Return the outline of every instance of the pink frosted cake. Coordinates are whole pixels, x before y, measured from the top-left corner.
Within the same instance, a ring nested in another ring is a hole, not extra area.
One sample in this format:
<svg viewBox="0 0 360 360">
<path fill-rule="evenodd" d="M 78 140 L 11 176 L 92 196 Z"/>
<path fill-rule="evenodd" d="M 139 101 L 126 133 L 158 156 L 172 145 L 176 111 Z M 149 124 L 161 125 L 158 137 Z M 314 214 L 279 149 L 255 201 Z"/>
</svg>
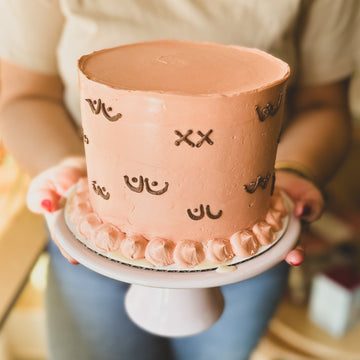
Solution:
<svg viewBox="0 0 360 360">
<path fill-rule="evenodd" d="M 271 244 L 282 229 L 286 212 L 281 195 L 274 191 L 274 164 L 282 123 L 286 84 L 289 73 L 288 64 L 259 50 L 233 46 L 165 40 L 128 45 L 96 52 L 82 57 L 79 61 L 81 105 L 88 179 L 80 181 L 68 207 L 67 222 L 72 231 L 92 248 L 107 256 L 159 268 L 170 266 L 181 269 L 228 263 L 255 255 L 261 247 Z"/>
</svg>

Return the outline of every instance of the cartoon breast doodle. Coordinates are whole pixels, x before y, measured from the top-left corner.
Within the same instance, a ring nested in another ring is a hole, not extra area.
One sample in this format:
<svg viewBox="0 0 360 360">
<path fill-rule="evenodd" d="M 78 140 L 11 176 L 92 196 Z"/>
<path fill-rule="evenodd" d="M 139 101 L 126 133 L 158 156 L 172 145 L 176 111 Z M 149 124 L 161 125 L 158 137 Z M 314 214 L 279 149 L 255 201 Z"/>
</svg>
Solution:
<svg viewBox="0 0 360 360">
<path fill-rule="evenodd" d="M 222 210 L 218 210 L 220 211 L 215 215 L 212 214 L 210 210 L 210 206 L 208 204 L 206 207 L 206 212 L 207 216 L 211 219 L 216 219 L 220 218 L 222 214 Z"/>
<path fill-rule="evenodd" d="M 101 113 L 102 113 L 105 118 L 110 122 L 114 122 L 118 120 L 122 117 L 122 113 L 118 113 L 114 115 L 110 115 L 109 113 L 113 110 L 112 107 L 106 107 L 105 102 L 104 104 L 100 98 L 98 100 L 86 99 L 85 99 L 89 105 L 91 110 L 93 114 L 97 115 Z"/>
<path fill-rule="evenodd" d="M 201 220 L 205 215 L 204 206 L 201 204 L 199 208 L 200 208 L 200 214 L 198 215 L 193 214 L 194 211 L 194 213 L 198 213 L 199 209 L 195 208 L 192 213 L 192 211 L 189 209 L 187 209 L 188 216 L 193 220 Z"/>
<path fill-rule="evenodd" d="M 251 194 L 255 192 L 259 187 L 263 189 L 266 189 L 267 186 L 271 175 L 269 172 L 265 177 L 261 176 L 262 175 L 257 176 L 256 180 L 251 182 L 250 183 L 243 186 L 243 187 L 245 190 L 247 192 Z"/>
<path fill-rule="evenodd" d="M 108 200 L 110 197 L 110 193 L 106 191 L 106 188 L 99 185 L 98 186 L 96 181 L 92 181 L 92 187 L 95 193 L 103 198 L 103 199 Z"/>
<path fill-rule="evenodd" d="M 267 118 L 270 116 L 275 116 L 279 109 L 282 101 L 283 94 L 281 93 L 280 92 L 279 97 L 277 102 L 278 103 L 274 105 L 270 103 L 268 103 L 265 107 L 261 108 L 257 104 L 255 107 L 259 120 L 262 122 Z"/>
<path fill-rule="evenodd" d="M 193 134 L 193 130 L 189 129 L 185 134 L 183 134 L 178 130 L 174 130 L 174 132 L 179 138 L 175 141 L 175 145 L 178 146 L 183 142 L 187 144 L 192 147 L 197 147 L 197 148 L 201 147 L 204 142 L 208 143 L 209 145 L 213 145 L 214 143 L 210 137 L 210 136 L 213 131 L 211 128 L 208 132 L 207 131 L 204 135 L 200 130 L 196 133 L 200 136 L 200 140 L 199 140 L 195 143 L 189 139 L 189 135 Z"/>
<path fill-rule="evenodd" d="M 85 144 L 89 144 L 89 139 L 85 133 L 83 128 L 81 128 L 79 134 L 80 137 Z"/>
<path fill-rule="evenodd" d="M 165 186 L 161 189 L 159 190 L 155 190 L 151 189 L 151 188 L 149 184 L 149 179 L 147 178 L 145 178 L 145 185 L 147 192 L 153 195 L 161 195 L 165 193 L 168 190 L 169 184 L 168 182 L 165 182 Z M 153 181 L 151 184 L 151 186 L 155 186 L 154 187 L 158 186 L 158 182 L 157 181 Z"/>
<path fill-rule="evenodd" d="M 205 217 L 205 212 L 203 204 L 200 204 L 199 209 L 197 208 L 196 208 L 192 211 L 191 209 L 187 209 L 187 213 L 190 218 L 195 221 L 200 220 Z M 216 219 L 220 218 L 223 212 L 220 209 L 219 211 L 216 215 L 212 214 L 210 210 L 210 205 L 207 205 L 206 208 L 206 215 L 211 219 Z M 201 213 L 197 214 L 199 211 L 200 209 L 200 212 Z"/>
<path fill-rule="evenodd" d="M 147 192 L 153 195 L 161 195 L 165 193 L 168 189 L 170 184 L 166 181 L 164 187 L 159 190 L 155 190 L 151 187 L 153 186 L 154 187 L 158 186 L 158 182 L 154 181 L 150 183 L 148 178 L 143 179 L 143 176 L 140 176 L 139 179 L 135 177 L 132 178 L 130 183 L 130 179 L 129 176 L 125 175 L 124 178 L 126 186 L 132 191 L 137 193 L 141 193 L 144 189 L 144 185 Z M 138 186 L 133 185 L 132 183 L 138 184 L 136 185 Z"/>
<path fill-rule="evenodd" d="M 82 138 L 83 136 L 83 140 L 85 144 L 89 144 L 89 140 L 87 136 L 88 135 L 83 134 Z"/>
<path fill-rule="evenodd" d="M 142 176 L 139 177 L 140 181 L 135 177 L 132 178 L 131 181 L 136 184 L 137 183 L 139 184 L 136 186 L 132 185 L 128 176 L 126 175 L 125 174 L 124 178 L 126 186 L 132 191 L 137 193 L 141 193 L 143 191 L 144 187 L 144 181 Z"/>
</svg>

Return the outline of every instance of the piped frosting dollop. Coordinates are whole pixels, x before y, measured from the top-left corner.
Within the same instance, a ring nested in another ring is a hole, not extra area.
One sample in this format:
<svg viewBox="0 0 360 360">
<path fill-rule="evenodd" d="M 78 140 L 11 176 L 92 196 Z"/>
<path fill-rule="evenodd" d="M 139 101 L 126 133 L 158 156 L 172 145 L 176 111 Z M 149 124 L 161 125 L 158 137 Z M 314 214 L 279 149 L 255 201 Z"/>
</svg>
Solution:
<svg viewBox="0 0 360 360">
<path fill-rule="evenodd" d="M 234 257 L 234 253 L 230 242 L 228 239 L 213 239 L 207 242 L 207 255 L 208 259 L 216 263 L 224 263 L 229 261 Z"/>
<path fill-rule="evenodd" d="M 258 223 L 253 226 L 252 230 L 260 244 L 260 245 L 265 246 L 271 244 L 275 239 L 275 235 L 273 230 L 270 224 L 269 224 L 264 221 Z"/>
<path fill-rule="evenodd" d="M 174 263 L 173 256 L 175 245 L 172 241 L 160 238 L 156 238 L 151 240 L 146 248 L 145 254 L 145 258 L 151 263 L 157 266 L 166 266 Z"/>
<path fill-rule="evenodd" d="M 83 217 L 80 221 L 78 225 L 78 229 L 79 233 L 85 237 L 85 238 L 90 239 L 93 237 L 97 227 L 101 225 L 102 223 L 101 219 L 95 213 L 91 212 Z"/>
<path fill-rule="evenodd" d="M 93 245 L 98 249 L 106 252 L 115 251 L 119 249 L 122 240 L 123 240 L 126 235 L 114 226 L 108 223 L 104 223 L 96 228 L 91 238 Z"/>
<path fill-rule="evenodd" d="M 205 253 L 204 249 L 203 244 L 192 240 L 183 240 L 177 244 L 174 254 L 175 264 L 182 268 L 191 268 L 196 266 L 200 264 L 205 258 Z"/>
<path fill-rule="evenodd" d="M 259 248 L 259 243 L 256 238 L 253 232 L 249 230 L 244 230 L 235 233 L 231 236 L 230 241 L 233 250 L 237 257 L 238 256 L 244 258 L 255 255 Z"/>
<path fill-rule="evenodd" d="M 120 249 L 122 253 L 126 258 L 135 260 L 139 259 L 143 259 L 145 256 L 145 251 L 148 244 L 148 240 L 146 239 L 141 235 L 137 234 L 133 234 L 133 235 L 128 236 L 121 242 Z"/>
</svg>

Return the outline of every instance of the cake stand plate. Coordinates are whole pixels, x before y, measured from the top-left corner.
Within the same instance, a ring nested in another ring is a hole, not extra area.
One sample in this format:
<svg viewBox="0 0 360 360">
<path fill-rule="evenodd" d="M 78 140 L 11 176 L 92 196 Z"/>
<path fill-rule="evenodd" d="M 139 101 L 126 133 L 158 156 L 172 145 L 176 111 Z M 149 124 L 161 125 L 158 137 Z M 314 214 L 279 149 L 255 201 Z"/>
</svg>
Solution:
<svg viewBox="0 0 360 360">
<path fill-rule="evenodd" d="M 217 321 L 221 315 L 224 308 L 224 300 L 219 286 L 230 284 L 245 280 L 255 276 L 271 268 L 284 259 L 286 255 L 297 243 L 300 230 L 300 221 L 293 215 L 289 215 L 287 230 L 276 243 L 260 254 L 236 265 L 222 266 L 215 270 L 178 272 L 172 271 L 160 271 L 153 269 L 136 267 L 112 260 L 99 254 L 88 248 L 77 239 L 66 225 L 63 208 L 47 217 L 48 224 L 54 229 L 58 241 L 63 249 L 81 264 L 96 272 L 108 277 L 131 284 L 125 299 L 125 307 L 131 319 L 139 326 L 148 332 L 163 336 L 188 336 L 204 331 Z"/>
</svg>

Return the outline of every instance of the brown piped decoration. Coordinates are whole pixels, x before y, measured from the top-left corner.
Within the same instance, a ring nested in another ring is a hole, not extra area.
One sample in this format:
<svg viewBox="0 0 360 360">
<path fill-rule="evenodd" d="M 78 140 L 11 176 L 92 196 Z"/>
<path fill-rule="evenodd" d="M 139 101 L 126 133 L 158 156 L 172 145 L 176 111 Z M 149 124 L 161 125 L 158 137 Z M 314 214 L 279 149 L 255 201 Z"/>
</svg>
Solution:
<svg viewBox="0 0 360 360">
<path fill-rule="evenodd" d="M 195 221 L 200 220 L 205 217 L 205 212 L 203 204 L 202 203 L 199 207 L 199 209 L 197 208 L 195 208 L 192 212 L 191 209 L 187 209 L 187 213 L 190 218 Z M 222 214 L 222 210 L 218 210 L 220 211 L 215 215 L 211 213 L 210 209 L 210 205 L 207 205 L 206 208 L 206 215 L 211 219 L 216 219 L 220 218 Z M 200 214 L 198 215 L 195 214 L 199 211 L 200 208 Z"/>
<path fill-rule="evenodd" d="M 207 216 L 211 219 L 216 219 L 220 218 L 222 214 L 222 210 L 218 210 L 220 211 L 215 215 L 212 214 L 210 210 L 210 206 L 208 204 L 206 207 L 206 212 Z"/>
<path fill-rule="evenodd" d="M 88 135 L 83 134 L 83 140 L 85 144 L 89 144 L 89 140 L 87 136 Z"/>
<path fill-rule="evenodd" d="M 113 110 L 112 107 L 106 107 L 105 102 L 104 104 L 100 98 L 98 100 L 86 99 L 85 99 L 89 105 L 91 110 L 93 114 L 97 115 L 101 113 L 102 113 L 105 118 L 110 122 L 114 122 L 118 120 L 122 117 L 122 113 L 118 113 L 114 115 L 110 115 L 110 112 Z"/>
<path fill-rule="evenodd" d="M 153 195 L 161 195 L 165 193 L 168 189 L 169 187 L 169 183 L 165 181 L 165 184 L 163 188 L 159 190 L 154 190 L 151 186 L 156 187 L 154 186 L 158 186 L 158 182 L 154 181 L 150 183 L 148 178 L 143 179 L 143 176 L 139 176 L 139 179 L 135 177 L 132 178 L 131 181 L 127 175 L 125 175 L 124 178 L 126 186 L 132 191 L 137 193 L 141 193 L 144 189 L 144 185 L 147 192 Z M 139 183 L 137 184 L 139 185 L 135 186 L 130 182 L 135 183 Z"/>
<path fill-rule="evenodd" d="M 161 195 L 165 193 L 168 190 L 169 184 L 168 182 L 165 182 L 165 186 L 162 189 L 158 190 L 154 190 L 150 187 L 149 183 L 149 179 L 147 178 L 145 178 L 145 183 L 146 191 L 151 194 L 154 195 Z M 152 186 L 156 186 L 159 184 L 155 181 L 151 183 Z"/>
<path fill-rule="evenodd" d="M 277 102 L 278 103 L 274 105 L 270 103 L 268 103 L 265 107 L 261 108 L 257 105 L 256 104 L 255 109 L 258 115 L 259 120 L 262 122 L 270 116 L 275 116 L 279 109 L 282 101 L 283 94 L 281 93 L 280 92 L 279 97 Z"/>
<path fill-rule="evenodd" d="M 209 145 L 213 145 L 214 143 L 210 137 L 210 136 L 213 131 L 211 128 L 208 132 L 207 131 L 204 135 L 201 130 L 197 131 L 197 133 L 201 138 L 196 144 L 188 138 L 192 133 L 193 135 L 193 130 L 189 129 L 185 134 L 183 134 L 178 130 L 174 131 L 177 136 L 179 136 L 179 138 L 175 141 L 175 145 L 178 146 L 183 142 L 187 143 L 189 146 L 194 147 L 196 146 L 197 148 L 201 147 L 204 142 L 208 143 Z"/>
<path fill-rule="evenodd" d="M 96 181 L 92 181 L 92 187 L 95 193 L 103 198 L 103 199 L 108 200 L 110 197 L 110 193 L 108 192 L 107 191 L 105 187 L 101 187 L 100 185 L 97 185 Z"/>
<path fill-rule="evenodd" d="M 196 148 L 197 147 L 199 148 L 204 142 L 205 140 L 209 145 L 213 145 L 214 144 L 212 140 L 209 137 L 210 135 L 213 131 L 211 128 L 205 135 L 200 131 L 197 132 L 198 135 L 202 137 L 196 144 Z"/>
<path fill-rule="evenodd" d="M 178 146 L 183 142 L 187 143 L 189 146 L 194 147 L 195 145 L 192 141 L 188 139 L 188 136 L 192 134 L 193 132 L 193 130 L 189 130 L 183 135 L 180 131 L 176 130 L 174 131 L 177 136 L 180 138 L 175 141 L 175 145 Z"/>
<path fill-rule="evenodd" d="M 273 196 L 275 187 L 275 184 L 276 176 L 274 171 L 272 177 L 272 182 L 271 186 L 270 195 Z"/>
<path fill-rule="evenodd" d="M 132 191 L 137 193 L 141 193 L 143 191 L 144 187 L 144 181 L 142 176 L 139 177 L 140 181 L 138 182 L 138 178 L 134 177 L 131 179 L 133 183 L 137 183 L 139 185 L 136 186 L 132 185 L 130 181 L 129 176 L 125 175 L 124 178 L 126 186 Z"/>
<path fill-rule="evenodd" d="M 188 216 L 193 220 L 201 220 L 205 215 L 204 207 L 201 203 L 200 208 L 200 214 L 198 215 L 193 214 L 193 212 L 189 209 L 187 209 Z M 195 208 L 194 211 L 194 213 L 197 213 L 199 209 Z"/>
<path fill-rule="evenodd" d="M 262 175 L 257 176 L 256 180 L 251 182 L 250 183 L 243 186 L 246 191 L 247 192 L 251 194 L 255 192 L 259 187 L 263 189 L 267 189 L 266 188 L 270 179 L 271 175 L 269 172 L 265 177 L 261 176 Z"/>
</svg>

